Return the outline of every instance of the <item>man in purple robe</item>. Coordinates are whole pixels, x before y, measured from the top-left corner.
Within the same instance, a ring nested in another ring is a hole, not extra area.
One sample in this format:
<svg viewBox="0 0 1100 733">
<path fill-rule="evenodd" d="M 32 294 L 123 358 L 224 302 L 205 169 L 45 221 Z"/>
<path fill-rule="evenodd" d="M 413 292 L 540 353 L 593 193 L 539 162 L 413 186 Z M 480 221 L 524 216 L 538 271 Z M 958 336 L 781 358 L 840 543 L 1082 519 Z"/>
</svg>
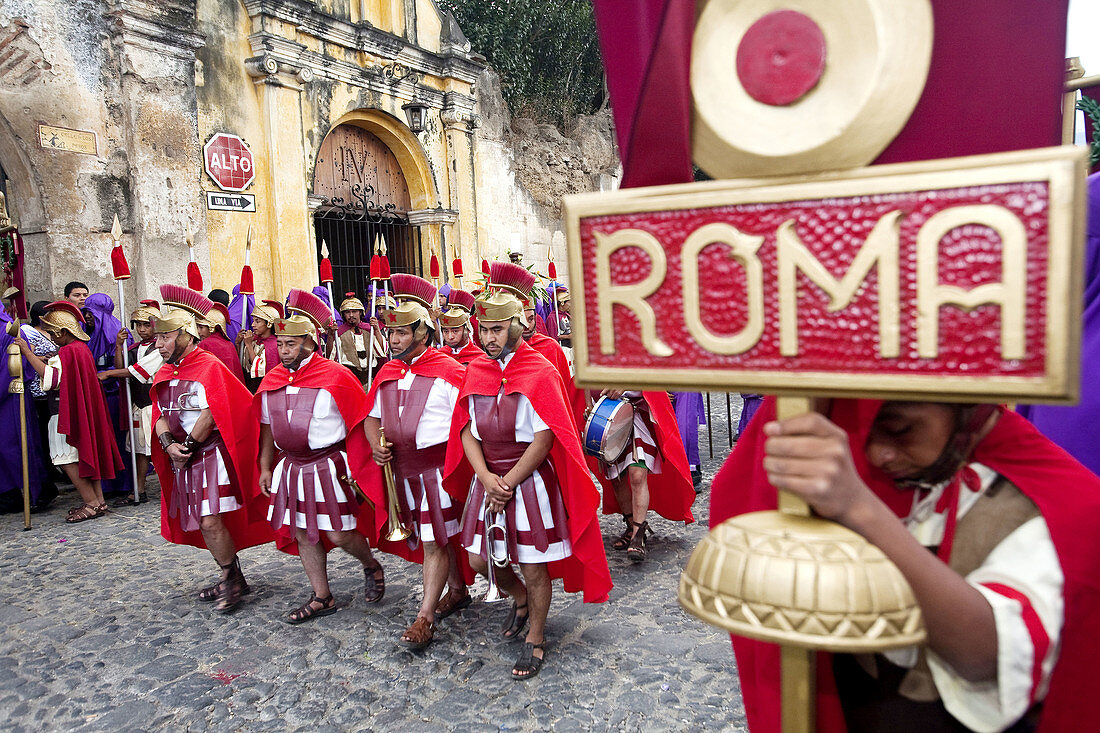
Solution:
<svg viewBox="0 0 1100 733">
<path fill-rule="evenodd" d="M 9 387 L 12 377 L 8 367 L 7 349 L 15 341 L 5 330 L 0 330 L 0 434 L 10 438 L 0 441 L 0 513 L 21 510 L 23 502 L 22 495 L 23 483 L 21 442 L 19 436 L 22 428 L 19 404 L 20 398 L 25 401 L 25 409 L 31 505 L 36 507 L 48 505 L 56 495 L 56 489 L 46 481 L 36 412 L 29 392 L 25 390 L 22 394 L 9 394 Z M 0 304 L 0 320 L 8 324 L 12 319 Z M 23 364 L 24 377 L 36 373 L 24 359 Z"/>
</svg>

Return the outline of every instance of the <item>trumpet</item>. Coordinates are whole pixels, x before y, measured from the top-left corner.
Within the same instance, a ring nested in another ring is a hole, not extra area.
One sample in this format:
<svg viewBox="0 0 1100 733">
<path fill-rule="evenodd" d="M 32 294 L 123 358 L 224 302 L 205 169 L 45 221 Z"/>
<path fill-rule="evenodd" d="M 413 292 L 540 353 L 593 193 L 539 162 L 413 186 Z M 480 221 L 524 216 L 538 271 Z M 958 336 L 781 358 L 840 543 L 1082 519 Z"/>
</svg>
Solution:
<svg viewBox="0 0 1100 733">
<path fill-rule="evenodd" d="M 495 567 L 503 568 L 509 565 L 507 550 L 507 529 L 504 513 L 490 510 L 486 499 L 485 516 L 485 536 L 487 563 L 487 569 L 486 574 L 489 586 L 483 602 L 490 603 L 504 600 L 507 596 L 501 593 L 495 579 Z M 495 555 L 494 538 L 494 533 L 499 533 L 500 539 L 505 545 L 503 553 L 499 556 Z"/>
<path fill-rule="evenodd" d="M 398 497 L 395 479 L 392 467 L 389 463 L 384 463 L 382 467 L 385 486 L 387 494 L 388 514 L 387 522 L 390 529 L 385 539 L 391 542 L 397 542 L 409 538 L 412 534 L 412 530 L 402 523 L 398 510 Z M 384 430 L 380 428 L 379 433 L 379 440 L 382 446 L 386 445 Z"/>
</svg>

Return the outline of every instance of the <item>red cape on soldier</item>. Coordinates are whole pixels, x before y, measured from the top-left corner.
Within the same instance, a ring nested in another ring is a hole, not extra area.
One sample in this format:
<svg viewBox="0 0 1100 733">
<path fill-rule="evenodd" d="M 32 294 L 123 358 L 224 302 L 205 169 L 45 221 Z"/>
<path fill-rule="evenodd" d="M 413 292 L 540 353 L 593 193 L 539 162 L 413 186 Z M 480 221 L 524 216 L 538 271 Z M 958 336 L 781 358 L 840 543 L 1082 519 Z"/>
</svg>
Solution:
<svg viewBox="0 0 1100 733">
<path fill-rule="evenodd" d="M 463 429 L 470 421 L 467 398 L 473 395 L 497 395 L 502 385 L 506 394 L 519 393 L 527 397 L 538 415 L 553 432 L 555 440 L 550 452 L 550 458 L 556 472 L 569 519 L 569 532 L 573 553 L 569 558 L 548 563 L 551 577 L 562 578 L 566 592 L 584 591 L 584 602 L 605 602 L 612 585 L 597 516 L 599 496 L 586 467 L 571 410 L 560 382 L 547 383 L 546 372 L 554 367 L 525 342 L 521 340 L 503 373 L 498 363 L 486 356 L 471 362 L 468 366 L 453 420 L 445 470 L 444 487 L 457 501 L 465 501 L 473 476 L 473 471 L 465 455 L 460 437 Z"/>
<path fill-rule="evenodd" d="M 374 500 L 376 491 L 369 487 L 381 487 L 381 473 L 371 458 L 371 450 L 361 425 L 369 410 L 367 398 L 358 380 L 350 370 L 316 353 L 308 362 L 293 373 L 281 364 L 269 370 L 261 382 L 251 404 L 251 414 L 256 425 L 260 425 L 260 413 L 263 394 L 289 386 L 311 389 L 323 389 L 331 394 L 347 429 L 346 441 L 348 466 L 354 479 L 367 496 Z M 357 513 L 357 531 L 365 536 L 372 547 L 377 545 L 375 511 L 368 502 L 362 502 Z M 282 552 L 298 555 L 297 542 L 290 530 L 276 533 L 276 545 Z M 268 501 L 256 485 L 250 487 L 252 498 L 259 504 L 266 505 Z M 326 550 L 332 550 L 332 544 L 322 532 L 321 539 Z M 385 511 L 380 513 L 384 521 Z"/>
</svg>

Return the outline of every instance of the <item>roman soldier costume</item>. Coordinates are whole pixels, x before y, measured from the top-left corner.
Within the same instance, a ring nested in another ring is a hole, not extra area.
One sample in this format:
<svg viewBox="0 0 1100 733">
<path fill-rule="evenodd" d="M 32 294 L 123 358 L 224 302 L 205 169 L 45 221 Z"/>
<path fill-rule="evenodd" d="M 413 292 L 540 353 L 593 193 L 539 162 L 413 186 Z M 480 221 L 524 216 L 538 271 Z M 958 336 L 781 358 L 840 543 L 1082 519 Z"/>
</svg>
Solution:
<svg viewBox="0 0 1100 733">
<path fill-rule="evenodd" d="M 263 378 L 269 370 L 279 364 L 279 360 L 274 333 L 275 322 L 284 316 L 283 304 L 274 300 L 262 300 L 263 305 L 257 306 L 252 310 L 252 318 L 261 320 L 267 324 L 271 332 L 262 338 L 256 338 L 253 343 L 255 354 L 247 371 L 248 378 L 257 382 Z"/>
<path fill-rule="evenodd" d="M 340 363 L 352 370 L 361 383 L 366 385 L 370 361 L 384 358 L 385 352 L 384 345 L 379 341 L 380 335 L 374 330 L 375 336 L 372 340 L 372 327 L 366 316 L 366 309 L 362 301 L 352 293 L 346 293 L 346 297 L 340 304 L 338 309 L 344 319 L 344 323 L 337 328 L 337 336 L 340 346 Z M 326 355 L 331 359 L 336 357 L 335 341 L 326 347 Z M 349 322 L 348 315 L 358 313 L 358 321 L 353 324 Z"/>
<path fill-rule="evenodd" d="M 126 447 L 129 447 L 130 435 L 136 435 L 138 439 L 134 448 L 137 453 L 146 456 L 151 456 L 152 432 L 152 400 L 150 394 L 150 387 L 154 376 L 164 364 L 164 360 L 155 344 L 155 338 L 146 341 L 136 342 L 128 348 L 129 354 L 128 367 L 131 390 L 132 413 L 131 418 L 133 429 L 128 435 Z M 157 300 L 148 299 L 140 301 L 140 306 L 131 313 L 130 322 L 131 328 L 138 322 L 152 323 L 160 314 L 160 306 Z"/>
<path fill-rule="evenodd" d="M 440 325 L 444 328 L 464 328 L 466 335 L 466 341 L 456 349 L 445 344 L 438 348 L 441 352 L 450 356 L 464 365 L 485 353 L 476 344 L 477 335 L 472 331 L 471 318 L 475 301 L 474 296 L 468 292 L 457 288 L 451 288 L 447 296 L 448 300 L 448 306 L 446 310 L 440 317 Z"/>
<path fill-rule="evenodd" d="M 230 612 L 249 591 L 234 552 L 271 541 L 274 536 L 265 522 L 261 506 L 246 500 L 255 481 L 255 453 L 258 440 L 258 423 L 251 419 L 251 394 L 212 353 L 186 343 L 186 336 L 198 340 L 197 318 L 211 309 L 211 302 L 201 294 L 180 286 L 164 285 L 160 288 L 166 311 L 155 322 L 156 334 L 179 332 L 175 346 L 178 355 L 154 375 L 152 390 L 154 429 L 162 430 L 153 446 L 152 459 L 162 486 L 162 535 L 170 542 L 208 548 L 201 526 L 205 517 L 218 517 L 232 538 L 234 553 L 228 564 L 218 560 L 224 574 L 221 582 L 200 592 L 199 600 L 218 601 L 217 611 Z M 174 465 L 166 450 L 177 442 L 190 455 L 182 465 Z M 209 414 L 213 424 L 209 434 L 197 440 L 192 434 L 203 414 Z"/>
<path fill-rule="evenodd" d="M 228 308 L 223 304 L 214 302 L 211 308 L 202 319 L 202 324 L 210 328 L 210 334 L 199 342 L 198 347 L 210 352 L 220 360 L 243 384 L 245 379 L 243 370 L 237 350 L 229 339 L 227 330 L 230 317 Z"/>
</svg>

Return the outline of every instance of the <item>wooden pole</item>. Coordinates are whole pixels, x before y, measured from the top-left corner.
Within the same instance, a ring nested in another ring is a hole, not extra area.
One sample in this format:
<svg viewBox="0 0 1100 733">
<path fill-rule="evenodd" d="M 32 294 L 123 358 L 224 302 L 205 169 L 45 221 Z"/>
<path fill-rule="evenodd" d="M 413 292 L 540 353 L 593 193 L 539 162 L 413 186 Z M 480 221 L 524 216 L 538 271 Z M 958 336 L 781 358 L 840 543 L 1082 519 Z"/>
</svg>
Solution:
<svg viewBox="0 0 1100 733">
<path fill-rule="evenodd" d="M 813 733 L 816 729 L 816 677 L 815 673 L 816 655 L 814 650 L 784 645 L 781 649 L 781 716 L 783 733 Z M 810 412 L 812 408 L 812 399 L 801 397 L 778 397 L 777 402 L 777 420 L 783 420 Z M 781 490 L 778 496 L 779 511 L 800 516 L 809 516 L 811 512 L 809 507 L 801 498 Z"/>
<path fill-rule="evenodd" d="M 132 391 L 128 374 L 123 380 L 125 391 L 127 417 L 130 439 L 130 458 L 132 477 L 132 488 L 135 505 L 140 502 L 140 479 L 144 478 L 137 475 L 136 447 L 137 437 L 134 425 Z M 116 283 L 118 292 L 120 315 L 126 318 L 125 304 L 123 286 L 123 280 L 119 279 Z M 124 368 L 129 369 L 129 356 L 125 341 L 122 346 L 123 350 L 123 360 Z"/>
</svg>

